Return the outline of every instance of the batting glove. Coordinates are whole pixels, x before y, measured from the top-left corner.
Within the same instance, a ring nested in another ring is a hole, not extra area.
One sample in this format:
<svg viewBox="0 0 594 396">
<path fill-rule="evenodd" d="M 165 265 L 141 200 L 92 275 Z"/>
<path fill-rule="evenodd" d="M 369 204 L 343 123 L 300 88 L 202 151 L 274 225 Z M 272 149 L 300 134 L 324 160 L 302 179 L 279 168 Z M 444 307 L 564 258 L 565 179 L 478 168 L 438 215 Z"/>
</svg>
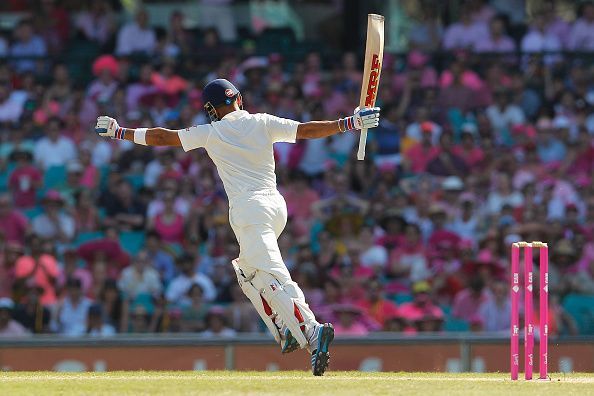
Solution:
<svg viewBox="0 0 594 396">
<path fill-rule="evenodd" d="M 368 129 L 377 127 L 379 123 L 380 111 L 380 107 L 369 108 L 365 107 L 361 109 L 358 106 L 354 111 L 354 116 L 344 118 L 339 120 L 339 127 L 342 133 L 347 130 L 359 129 Z"/>
<path fill-rule="evenodd" d="M 106 116 L 101 116 L 97 118 L 97 123 L 95 127 L 95 132 L 101 136 L 113 138 L 122 138 L 116 136 L 119 131 L 124 129 L 118 126 L 118 124 L 116 120 L 110 117 Z"/>
</svg>

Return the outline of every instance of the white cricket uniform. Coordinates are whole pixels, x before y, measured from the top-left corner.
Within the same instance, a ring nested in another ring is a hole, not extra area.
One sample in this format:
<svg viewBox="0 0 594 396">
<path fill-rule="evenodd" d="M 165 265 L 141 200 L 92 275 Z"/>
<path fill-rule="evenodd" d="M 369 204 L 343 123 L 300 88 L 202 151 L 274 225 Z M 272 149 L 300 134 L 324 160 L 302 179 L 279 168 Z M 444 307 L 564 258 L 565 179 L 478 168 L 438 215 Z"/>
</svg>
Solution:
<svg viewBox="0 0 594 396">
<path fill-rule="evenodd" d="M 229 198 L 229 220 L 240 246 L 240 267 L 248 274 L 258 270 L 270 273 L 282 283 L 291 282 L 290 275 L 282 259 L 277 240 L 286 225 L 287 217 L 286 202 L 276 188 L 275 164 L 272 145 L 277 142 L 295 143 L 299 122 L 281 118 L 267 114 L 252 114 L 242 110 L 232 112 L 226 115 L 219 121 L 203 125 L 194 126 L 178 132 L 184 151 L 204 147 L 216 166 Z"/>
</svg>

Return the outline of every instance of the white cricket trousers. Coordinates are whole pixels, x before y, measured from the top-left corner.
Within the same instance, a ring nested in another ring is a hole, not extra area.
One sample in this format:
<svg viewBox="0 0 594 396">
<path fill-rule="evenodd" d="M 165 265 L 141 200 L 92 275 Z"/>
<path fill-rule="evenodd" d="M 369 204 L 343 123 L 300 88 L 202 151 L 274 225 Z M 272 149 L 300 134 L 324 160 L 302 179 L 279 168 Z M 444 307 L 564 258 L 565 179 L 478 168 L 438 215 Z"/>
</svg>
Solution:
<svg viewBox="0 0 594 396">
<path fill-rule="evenodd" d="M 252 274 L 256 271 L 262 271 L 273 275 L 291 296 L 299 301 L 303 317 L 306 324 L 317 323 L 314 315 L 309 308 L 305 300 L 304 294 L 297 284 L 292 280 L 289 272 L 283 261 L 277 240 L 287 224 L 287 210 L 286 203 L 282 195 L 275 189 L 246 192 L 229 200 L 229 220 L 240 246 L 239 266 L 246 275 Z"/>
</svg>

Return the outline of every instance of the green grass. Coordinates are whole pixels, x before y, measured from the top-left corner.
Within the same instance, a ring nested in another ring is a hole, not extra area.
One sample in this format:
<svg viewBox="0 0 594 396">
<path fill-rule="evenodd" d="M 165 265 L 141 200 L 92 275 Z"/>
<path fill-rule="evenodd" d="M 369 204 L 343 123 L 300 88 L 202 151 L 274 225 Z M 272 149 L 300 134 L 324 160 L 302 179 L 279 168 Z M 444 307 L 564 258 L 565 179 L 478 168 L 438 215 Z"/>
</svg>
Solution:
<svg viewBox="0 0 594 396">
<path fill-rule="evenodd" d="M 323 377 L 313 377 L 310 373 L 297 371 L 277 372 L 247 372 L 225 371 L 185 372 L 162 372 L 137 371 L 131 372 L 79 373 L 31 372 L 0 372 L 0 395 L 138 395 L 208 395 L 212 396 L 231 395 L 273 395 L 277 396 L 300 395 L 419 395 L 427 396 L 465 394 L 488 395 L 539 395 L 543 396 L 560 395 L 594 395 L 594 374 L 551 374 L 551 381 L 511 381 L 507 374 L 402 373 L 329 372 Z"/>
</svg>

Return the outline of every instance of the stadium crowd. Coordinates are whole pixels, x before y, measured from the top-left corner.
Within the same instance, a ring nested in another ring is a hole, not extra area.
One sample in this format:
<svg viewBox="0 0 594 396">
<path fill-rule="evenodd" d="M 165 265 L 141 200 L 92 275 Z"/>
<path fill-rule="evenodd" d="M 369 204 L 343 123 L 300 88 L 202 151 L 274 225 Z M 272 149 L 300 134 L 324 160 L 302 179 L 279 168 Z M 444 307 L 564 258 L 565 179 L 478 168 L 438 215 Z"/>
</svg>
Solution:
<svg viewBox="0 0 594 396">
<path fill-rule="evenodd" d="M 334 322 L 338 335 L 363 335 L 380 330 L 413 333 L 428 331 L 509 332 L 509 248 L 512 241 L 539 240 L 550 243 L 551 335 L 583 334 L 585 326 L 573 312 L 594 297 L 594 69 L 591 62 L 594 43 L 594 4 L 583 3 L 574 21 L 559 18 L 553 5 L 535 14 L 529 24 L 515 23 L 513 38 L 506 30 L 515 22 L 498 7 L 507 2 L 468 1 L 462 6 L 459 18 L 446 26 L 434 7 L 427 7 L 410 23 L 408 53 L 385 55 L 378 100 L 383 117 L 379 127 L 370 132 L 367 161 L 354 160 L 358 135 L 352 131 L 332 138 L 275 145 L 278 185 L 288 204 L 289 222 L 279 242 L 286 263 L 320 320 Z M 252 48 L 221 40 L 218 30 L 209 27 L 197 34 L 184 28 L 182 12 L 172 14 L 168 29 L 151 29 L 149 14 L 141 10 L 130 21 L 118 27 L 106 1 L 94 0 L 88 9 L 72 12 L 51 1 L 42 2 L 46 18 L 22 19 L 11 37 L 0 38 L 0 71 L 0 337 L 52 332 L 70 336 L 157 332 L 199 332 L 206 337 L 264 330 L 237 284 L 230 261 L 238 255 L 237 243 L 228 223 L 226 198 L 212 162 L 202 150 L 149 149 L 123 141 L 99 139 L 92 130 L 97 115 L 109 114 L 128 127 L 160 125 L 176 129 L 207 122 L 200 99 L 201 88 L 210 78 L 226 77 L 240 86 L 246 109 L 298 120 L 335 119 L 349 113 L 358 101 L 362 75 L 360 54 L 348 53 L 329 63 L 320 52 L 311 51 L 300 61 L 290 63 L 282 53 L 255 53 Z M 52 60 L 77 45 L 97 49 L 90 80 L 72 77 L 87 65 Z"/>
</svg>

